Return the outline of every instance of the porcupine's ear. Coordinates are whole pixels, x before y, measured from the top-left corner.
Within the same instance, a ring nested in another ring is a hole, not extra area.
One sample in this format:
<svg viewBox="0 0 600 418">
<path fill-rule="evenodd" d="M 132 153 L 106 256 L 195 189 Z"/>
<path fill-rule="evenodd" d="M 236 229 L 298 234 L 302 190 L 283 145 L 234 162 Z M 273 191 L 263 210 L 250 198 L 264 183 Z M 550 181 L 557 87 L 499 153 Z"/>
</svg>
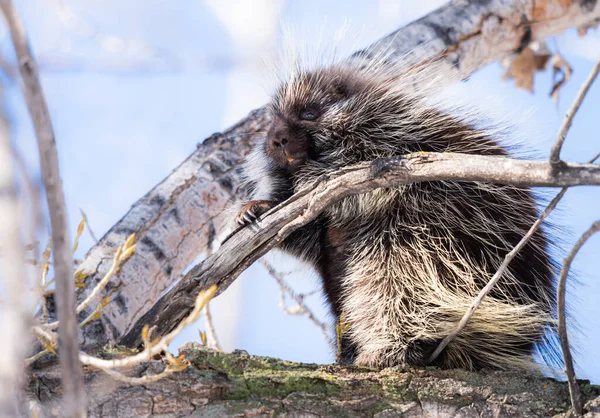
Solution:
<svg viewBox="0 0 600 418">
<path fill-rule="evenodd" d="M 333 90 L 334 94 L 338 100 L 340 100 L 347 99 L 351 94 L 351 88 L 349 84 L 343 80 L 339 79 L 336 79 L 333 83 Z"/>
<path fill-rule="evenodd" d="M 337 101 L 347 99 L 356 94 L 362 88 L 361 86 L 362 82 L 359 76 L 353 74 L 349 74 L 342 71 L 338 76 L 333 79 L 331 87 L 331 90 L 334 96 Z"/>
</svg>

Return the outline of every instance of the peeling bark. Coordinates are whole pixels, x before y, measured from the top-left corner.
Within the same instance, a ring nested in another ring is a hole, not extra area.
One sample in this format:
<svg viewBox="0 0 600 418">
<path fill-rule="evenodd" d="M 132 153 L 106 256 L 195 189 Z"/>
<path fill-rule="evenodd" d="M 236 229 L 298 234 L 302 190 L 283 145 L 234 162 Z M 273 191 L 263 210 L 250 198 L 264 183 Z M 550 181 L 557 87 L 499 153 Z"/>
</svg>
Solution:
<svg viewBox="0 0 600 418">
<path fill-rule="evenodd" d="M 268 121 L 264 110 L 258 110 L 226 132 L 214 135 L 199 145 L 197 150 L 162 182 L 132 206 L 131 210 L 90 250 L 77 268 L 90 274 L 85 287 L 91 290 L 109 268 L 115 249 L 134 231 L 137 235 L 137 251 L 122 268 L 118 279 L 105 292 L 114 292 L 113 301 L 104 308 L 102 317 L 82 331 L 83 348 L 120 342 L 133 326 L 181 276 L 182 271 L 211 245 L 213 237 L 222 233 L 225 220 L 223 212 L 236 197 L 238 184 L 235 169 L 254 141 L 266 128 Z M 500 0 L 454 1 L 377 42 L 356 55 L 367 58 L 383 50 L 393 51 L 391 59 L 402 59 L 409 65 L 424 65 L 432 61 L 445 64 L 451 71 L 459 71 L 462 77 L 493 61 L 520 50 L 533 40 L 541 40 L 571 27 L 584 26 L 600 17 L 600 3 L 596 1 L 549 0 L 545 1 L 523 0 L 516 1 Z M 82 317 L 91 313 L 84 310 Z"/>
<path fill-rule="evenodd" d="M 141 386 L 117 382 L 100 372 L 91 370 L 85 374 L 86 388 L 90 401 L 88 409 L 90 418 L 121 417 L 232 417 L 258 416 L 347 417 L 479 417 L 483 416 L 522 417 L 564 417 L 570 405 L 567 384 L 552 379 L 505 372 L 483 372 L 479 373 L 456 370 L 445 371 L 433 368 L 415 370 L 385 369 L 381 371 L 364 368 L 294 363 L 272 358 L 252 356 L 241 350 L 226 354 L 208 349 L 196 344 L 188 344 L 180 350 L 186 354 L 190 365 L 186 370 L 154 383 Z M 45 417 L 59 416 L 60 370 L 53 364 L 31 372 L 28 396 L 40 405 Z M 600 387 L 581 382 L 589 418 L 600 411 Z M 139 366 L 132 373 L 136 375 L 161 371 L 162 366 L 158 361 L 145 366 Z"/>
</svg>

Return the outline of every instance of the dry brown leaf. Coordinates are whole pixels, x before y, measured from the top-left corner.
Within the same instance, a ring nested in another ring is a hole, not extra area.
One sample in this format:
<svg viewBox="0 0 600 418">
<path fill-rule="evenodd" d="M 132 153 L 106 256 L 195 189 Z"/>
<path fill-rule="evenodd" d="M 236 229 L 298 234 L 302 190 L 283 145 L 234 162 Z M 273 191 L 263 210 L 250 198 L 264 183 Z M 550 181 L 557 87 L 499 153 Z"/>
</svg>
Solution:
<svg viewBox="0 0 600 418">
<path fill-rule="evenodd" d="M 530 47 L 525 48 L 522 52 L 512 59 L 503 77 L 505 79 L 515 79 L 515 86 L 519 88 L 534 92 L 533 82 L 535 72 L 545 69 L 551 55 L 545 45 L 542 45 L 535 50 Z"/>
<path fill-rule="evenodd" d="M 553 85 L 550 94 L 553 102 L 557 103 L 559 98 L 559 94 L 560 90 L 565 83 L 569 80 L 573 71 L 572 68 L 564 58 L 557 52 L 552 58 L 553 80 Z M 561 77 L 557 81 L 557 76 Z"/>
</svg>

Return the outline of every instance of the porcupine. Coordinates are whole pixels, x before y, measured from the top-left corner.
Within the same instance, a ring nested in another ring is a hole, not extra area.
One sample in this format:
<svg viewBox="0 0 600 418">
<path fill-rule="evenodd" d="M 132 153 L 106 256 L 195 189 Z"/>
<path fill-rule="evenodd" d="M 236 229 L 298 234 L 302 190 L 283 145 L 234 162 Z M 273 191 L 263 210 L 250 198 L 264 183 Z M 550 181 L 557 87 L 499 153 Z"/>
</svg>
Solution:
<svg viewBox="0 0 600 418">
<path fill-rule="evenodd" d="M 341 337 L 340 362 L 372 366 L 425 366 L 441 340 L 453 330 L 476 296 L 538 216 L 534 195 L 529 189 L 483 182 L 433 181 L 379 189 L 369 193 L 348 197 L 324 211 L 318 219 L 291 234 L 279 248 L 311 264 L 320 274 L 325 295 L 337 322 L 343 317 L 348 330 Z M 470 118 L 453 114 L 432 104 L 426 89 L 416 89 L 413 77 L 404 75 L 399 67 L 375 60 L 371 64 L 343 62 L 311 70 L 296 70 L 276 91 L 269 106 L 272 122 L 264 139 L 257 144 L 244 165 L 243 174 L 252 194 L 235 219 L 241 225 L 254 222 L 262 214 L 323 175 L 357 163 L 419 152 L 457 152 L 469 154 L 508 156 L 508 151 L 489 129 L 477 127 Z M 531 368 L 536 347 L 545 349 L 552 360 L 557 356 L 550 341 L 554 332 L 554 264 L 549 255 L 547 234 L 541 229 L 511 263 L 501 280 L 484 300 L 461 332 L 431 364 L 442 368 L 489 369 Z"/>
</svg>

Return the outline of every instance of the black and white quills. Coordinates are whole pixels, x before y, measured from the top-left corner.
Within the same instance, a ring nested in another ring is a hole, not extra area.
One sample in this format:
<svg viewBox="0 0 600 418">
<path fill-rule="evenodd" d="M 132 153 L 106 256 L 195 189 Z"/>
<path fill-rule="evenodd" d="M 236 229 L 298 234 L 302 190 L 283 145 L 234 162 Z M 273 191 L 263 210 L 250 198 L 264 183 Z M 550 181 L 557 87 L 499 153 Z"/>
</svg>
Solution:
<svg viewBox="0 0 600 418">
<path fill-rule="evenodd" d="M 289 236 L 279 248 L 311 264 L 320 274 L 326 298 L 337 321 L 343 316 L 347 331 L 342 335 L 341 362 L 372 366 L 425 366 L 440 341 L 452 331 L 477 295 L 497 270 L 506 254 L 517 244 L 538 216 L 535 199 L 529 189 L 481 182 L 437 181 L 410 184 L 349 197 L 327 209 L 318 219 Z M 244 226 L 304 187 L 309 187 L 318 177 L 354 164 L 419 152 L 456 152 L 487 155 L 509 155 L 489 131 L 477 127 L 469 120 L 439 109 L 409 76 L 396 75 L 400 72 L 383 63 L 364 65 L 342 63 L 308 71 L 295 71 L 277 90 L 270 105 L 272 120 L 268 133 L 249 156 L 242 170 L 252 195 L 235 219 Z M 539 232 L 511 263 L 508 271 L 476 311 L 465 328 L 431 365 L 444 368 L 487 369 L 508 369 L 531 368 L 536 350 L 552 358 L 548 336 L 554 332 L 554 270 L 545 233 Z"/>
</svg>

